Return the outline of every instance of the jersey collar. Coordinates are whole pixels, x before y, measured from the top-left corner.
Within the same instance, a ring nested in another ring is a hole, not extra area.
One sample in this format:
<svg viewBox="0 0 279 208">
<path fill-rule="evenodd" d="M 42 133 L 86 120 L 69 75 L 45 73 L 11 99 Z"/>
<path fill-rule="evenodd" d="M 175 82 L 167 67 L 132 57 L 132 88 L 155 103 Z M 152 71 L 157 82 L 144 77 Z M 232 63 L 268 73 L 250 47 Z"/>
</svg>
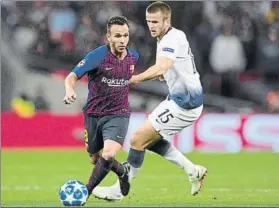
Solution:
<svg viewBox="0 0 279 208">
<path fill-rule="evenodd" d="M 170 26 L 161 39 L 171 30 L 174 29 L 172 28 L 174 27 Z M 157 39 L 158 42 L 161 42 L 159 41 L 161 40 Z"/>
<path fill-rule="evenodd" d="M 172 28 L 174 27 L 170 26 L 167 31 L 164 35 L 166 35 L 171 29 L 172 31 Z"/>
</svg>

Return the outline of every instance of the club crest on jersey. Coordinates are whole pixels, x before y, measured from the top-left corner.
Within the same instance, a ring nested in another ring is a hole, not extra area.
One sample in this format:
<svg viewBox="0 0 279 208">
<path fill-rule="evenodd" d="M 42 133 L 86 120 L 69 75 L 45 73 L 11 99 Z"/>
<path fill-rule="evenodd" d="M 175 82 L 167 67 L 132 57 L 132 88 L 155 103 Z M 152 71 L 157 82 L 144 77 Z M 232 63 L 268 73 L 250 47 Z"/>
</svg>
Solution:
<svg viewBox="0 0 279 208">
<path fill-rule="evenodd" d="M 86 62 L 84 58 L 83 60 L 80 61 L 77 66 L 80 67 L 82 67 L 85 63 Z"/>
<path fill-rule="evenodd" d="M 174 49 L 166 47 L 165 47 L 161 50 L 163 51 L 170 52 L 170 53 L 174 53 Z"/>
<path fill-rule="evenodd" d="M 135 65 L 130 65 L 130 70 L 132 74 L 134 71 L 134 69 Z"/>
</svg>

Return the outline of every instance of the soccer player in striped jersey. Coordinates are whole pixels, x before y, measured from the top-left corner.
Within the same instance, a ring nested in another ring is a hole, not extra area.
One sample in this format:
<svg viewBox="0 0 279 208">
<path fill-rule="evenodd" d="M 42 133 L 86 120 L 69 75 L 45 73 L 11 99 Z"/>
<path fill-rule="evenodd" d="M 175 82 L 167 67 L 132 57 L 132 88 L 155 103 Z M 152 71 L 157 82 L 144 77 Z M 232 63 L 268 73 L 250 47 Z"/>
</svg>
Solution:
<svg viewBox="0 0 279 208">
<path fill-rule="evenodd" d="M 139 60 L 139 55 L 134 49 L 127 47 L 129 40 L 129 26 L 126 18 L 121 16 L 110 17 L 107 23 L 107 37 L 109 44 L 101 46 L 89 52 L 68 75 L 65 80 L 65 88 L 66 94 L 63 100 L 64 104 L 70 104 L 76 100 L 76 95 L 74 88 L 80 78 L 87 74 L 89 82 L 88 85 L 88 97 L 85 105 L 83 109 L 85 128 L 85 139 L 87 150 L 89 154 L 91 162 L 95 165 L 89 180 L 86 185 L 90 195 L 94 188 L 103 180 L 110 170 L 117 174 L 123 191 L 122 194 L 125 195 L 128 193 L 130 187 L 129 183 L 122 183 L 123 179 L 128 177 L 125 167 L 114 159 L 117 153 L 121 150 L 128 128 L 130 113 L 130 108 L 128 100 L 129 88 L 129 80 L 132 76 L 135 66 Z"/>
</svg>

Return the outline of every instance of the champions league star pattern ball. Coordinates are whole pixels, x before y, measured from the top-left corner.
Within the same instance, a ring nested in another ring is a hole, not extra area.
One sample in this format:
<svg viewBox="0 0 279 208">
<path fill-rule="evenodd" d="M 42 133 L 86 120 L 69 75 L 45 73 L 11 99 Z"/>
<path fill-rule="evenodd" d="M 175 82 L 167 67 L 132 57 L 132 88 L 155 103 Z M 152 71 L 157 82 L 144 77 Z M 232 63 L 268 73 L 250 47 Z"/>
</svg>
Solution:
<svg viewBox="0 0 279 208">
<path fill-rule="evenodd" d="M 59 196 L 60 200 L 64 206 L 82 206 L 86 203 L 88 196 L 88 191 L 85 185 L 79 181 L 75 180 L 69 180 L 71 181 L 67 181 L 64 185 L 62 185 L 59 191 Z"/>
</svg>

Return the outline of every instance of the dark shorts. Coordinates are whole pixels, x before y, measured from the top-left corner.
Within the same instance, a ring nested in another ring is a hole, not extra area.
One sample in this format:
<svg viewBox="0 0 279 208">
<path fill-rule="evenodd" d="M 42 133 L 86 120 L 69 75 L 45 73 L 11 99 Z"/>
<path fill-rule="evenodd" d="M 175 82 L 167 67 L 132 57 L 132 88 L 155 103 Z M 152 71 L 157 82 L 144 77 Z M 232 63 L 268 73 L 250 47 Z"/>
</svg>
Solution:
<svg viewBox="0 0 279 208">
<path fill-rule="evenodd" d="M 100 117 L 88 114 L 84 114 L 85 130 L 85 141 L 88 153 L 93 154 L 99 152 L 102 148 L 103 150 L 104 142 L 106 139 L 113 140 L 115 141 L 121 145 L 123 145 L 127 132 L 129 123 L 129 117 L 125 116 L 118 115 L 114 115 L 102 116 Z"/>
</svg>

